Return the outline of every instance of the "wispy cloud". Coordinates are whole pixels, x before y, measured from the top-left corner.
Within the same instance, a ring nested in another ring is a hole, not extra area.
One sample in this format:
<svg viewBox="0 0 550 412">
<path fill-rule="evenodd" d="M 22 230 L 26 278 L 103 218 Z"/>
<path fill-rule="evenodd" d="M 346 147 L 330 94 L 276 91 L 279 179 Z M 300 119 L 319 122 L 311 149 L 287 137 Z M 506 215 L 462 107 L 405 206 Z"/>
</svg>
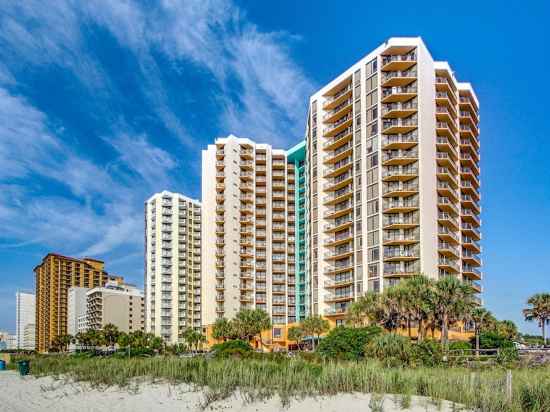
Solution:
<svg viewBox="0 0 550 412">
<path fill-rule="evenodd" d="M 125 246 L 128 257 L 140 250 L 143 227 L 143 200 L 153 192 L 172 187 L 182 187 L 182 178 L 190 168 L 197 172 L 198 149 L 216 136 L 200 135 L 182 119 L 171 97 L 175 91 L 166 83 L 165 74 L 171 71 L 184 76 L 190 70 L 209 76 L 211 87 L 205 92 L 219 110 L 214 117 L 201 120 L 215 125 L 220 134 L 236 133 L 284 147 L 302 136 L 307 95 L 314 89 L 312 83 L 294 61 L 289 46 L 297 39 L 290 34 L 282 32 L 265 32 L 248 20 L 243 12 L 230 0 L 163 0 L 154 5 L 132 0 L 113 1 L 95 0 L 84 2 L 60 0 L 44 6 L 40 0 L 7 0 L 0 16 L 0 90 L 0 181 L 4 188 L 0 193 L 0 224 L 4 230 L 2 235 L 12 246 L 34 241 L 52 247 L 62 246 L 76 253 L 101 255 Z M 112 150 L 103 162 L 85 152 L 86 146 L 69 146 L 66 141 L 79 139 L 63 128 L 63 121 L 41 109 L 25 96 L 24 81 L 17 74 L 23 71 L 32 75 L 50 67 L 60 68 L 69 73 L 87 89 L 92 106 L 111 124 L 90 139 Z M 120 111 L 118 99 L 125 95 L 110 70 L 93 51 L 88 37 L 100 32 L 109 34 L 136 63 L 140 96 L 144 99 L 142 116 L 158 118 L 170 136 L 150 135 Z M 65 191 L 50 193 L 48 185 L 62 186 Z M 177 144 L 165 149 L 166 137 Z"/>
</svg>

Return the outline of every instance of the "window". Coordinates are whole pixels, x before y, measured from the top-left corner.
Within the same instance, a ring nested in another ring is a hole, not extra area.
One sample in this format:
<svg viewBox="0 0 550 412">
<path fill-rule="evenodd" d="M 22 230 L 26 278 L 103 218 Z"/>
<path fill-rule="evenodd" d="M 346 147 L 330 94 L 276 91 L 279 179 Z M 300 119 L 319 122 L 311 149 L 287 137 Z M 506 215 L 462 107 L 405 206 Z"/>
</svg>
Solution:
<svg viewBox="0 0 550 412">
<path fill-rule="evenodd" d="M 273 339 L 280 339 L 282 335 L 281 328 L 273 328 Z"/>
</svg>

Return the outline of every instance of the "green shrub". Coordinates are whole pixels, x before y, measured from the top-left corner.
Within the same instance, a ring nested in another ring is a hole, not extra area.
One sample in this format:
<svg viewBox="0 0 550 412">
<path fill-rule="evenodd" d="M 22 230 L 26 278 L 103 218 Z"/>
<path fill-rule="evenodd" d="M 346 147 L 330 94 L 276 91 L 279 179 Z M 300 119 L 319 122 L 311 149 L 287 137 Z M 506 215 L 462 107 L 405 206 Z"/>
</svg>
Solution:
<svg viewBox="0 0 550 412">
<path fill-rule="evenodd" d="M 385 366 L 390 367 L 405 366 L 410 365 L 414 357 L 414 351 L 411 341 L 406 337 L 391 333 L 376 336 L 365 346 L 365 355 L 380 360 Z"/>
<path fill-rule="evenodd" d="M 532 385 L 526 384 L 521 386 L 519 392 L 519 399 L 522 411 L 529 412 L 550 411 L 550 382 L 538 382 Z"/>
<path fill-rule="evenodd" d="M 443 352 L 442 347 L 440 343 L 432 340 L 424 340 L 412 346 L 412 359 L 413 363 L 417 366 L 436 366 L 441 364 L 443 359 Z"/>
<path fill-rule="evenodd" d="M 510 347 L 514 347 L 513 342 L 502 335 L 495 332 L 486 332 L 480 334 L 479 339 L 481 349 L 490 349 Z M 475 347 L 475 336 L 470 339 L 471 347 Z"/>
<path fill-rule="evenodd" d="M 519 360 L 519 353 L 518 349 L 512 346 L 513 347 L 505 347 L 500 349 L 497 356 L 497 362 L 501 364 L 509 364 L 515 362 Z"/>
<path fill-rule="evenodd" d="M 316 351 L 323 357 L 344 360 L 356 360 L 364 357 L 364 352 L 366 344 L 375 336 L 379 335 L 383 330 L 377 326 L 372 326 L 361 328 L 353 328 L 342 326 L 333 329 L 320 343 Z"/>
<path fill-rule="evenodd" d="M 468 351 L 472 349 L 472 345 L 468 342 L 464 341 L 454 341 L 449 344 L 449 350 L 461 350 Z"/>
<path fill-rule="evenodd" d="M 219 344 L 213 345 L 212 349 L 216 357 L 245 357 L 249 355 L 253 352 L 253 348 L 248 342 L 238 339 L 234 340 L 229 340 L 225 342 Z"/>
</svg>

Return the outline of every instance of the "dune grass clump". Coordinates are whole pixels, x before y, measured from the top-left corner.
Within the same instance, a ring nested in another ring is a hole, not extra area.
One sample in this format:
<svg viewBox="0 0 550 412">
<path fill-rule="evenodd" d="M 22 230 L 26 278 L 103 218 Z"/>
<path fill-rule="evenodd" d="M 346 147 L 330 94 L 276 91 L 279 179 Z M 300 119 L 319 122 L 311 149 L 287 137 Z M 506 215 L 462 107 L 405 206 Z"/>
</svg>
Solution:
<svg viewBox="0 0 550 412">
<path fill-rule="evenodd" d="M 222 398 L 238 390 L 250 399 L 264 398 L 277 395 L 284 399 L 314 395 L 332 395 L 350 392 L 400 394 L 410 397 L 414 395 L 425 396 L 438 400 L 447 400 L 483 412 L 524 412 L 546 411 L 550 402 L 550 368 L 526 369 L 513 370 L 513 394 L 511 402 L 507 401 L 505 391 L 505 370 L 498 368 L 477 371 L 456 367 L 416 368 L 386 367 L 377 361 L 347 362 L 325 362 L 316 364 L 300 359 L 275 360 L 269 359 L 245 359 L 223 358 L 219 359 L 164 357 L 119 359 L 115 358 L 88 358 L 65 356 L 37 356 L 31 360 L 31 373 L 36 376 L 61 376 L 98 385 L 111 385 L 126 386 L 136 379 L 161 380 L 176 384 L 187 384 L 205 389 L 212 399 Z"/>
</svg>

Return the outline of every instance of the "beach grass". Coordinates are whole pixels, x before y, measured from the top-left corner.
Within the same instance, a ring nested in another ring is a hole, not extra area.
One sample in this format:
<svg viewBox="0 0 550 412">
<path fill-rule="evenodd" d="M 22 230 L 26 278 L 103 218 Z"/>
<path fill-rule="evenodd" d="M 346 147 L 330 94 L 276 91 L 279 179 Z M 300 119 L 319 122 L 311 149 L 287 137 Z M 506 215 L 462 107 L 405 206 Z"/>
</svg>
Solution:
<svg viewBox="0 0 550 412">
<path fill-rule="evenodd" d="M 206 389 L 210 398 L 219 399 L 238 391 L 251 399 L 267 398 L 278 394 L 284 401 L 295 397 L 332 395 L 355 392 L 382 394 L 396 394 L 402 396 L 404 401 L 415 395 L 451 401 L 471 409 L 484 412 L 533 412 L 550 411 L 550 367 L 520 368 L 512 370 L 512 387 L 511 400 L 506 393 L 506 370 L 498 367 L 476 370 L 458 367 L 412 368 L 387 368 L 375 361 L 314 363 L 300 359 L 277 360 L 267 359 L 216 359 L 163 357 L 122 359 L 93 357 L 86 358 L 59 356 L 37 356 L 31 359 L 31 374 L 37 376 L 56 376 L 108 386 L 116 385 L 124 387 L 138 379 L 160 380 L 176 384 L 183 383 Z"/>
</svg>

